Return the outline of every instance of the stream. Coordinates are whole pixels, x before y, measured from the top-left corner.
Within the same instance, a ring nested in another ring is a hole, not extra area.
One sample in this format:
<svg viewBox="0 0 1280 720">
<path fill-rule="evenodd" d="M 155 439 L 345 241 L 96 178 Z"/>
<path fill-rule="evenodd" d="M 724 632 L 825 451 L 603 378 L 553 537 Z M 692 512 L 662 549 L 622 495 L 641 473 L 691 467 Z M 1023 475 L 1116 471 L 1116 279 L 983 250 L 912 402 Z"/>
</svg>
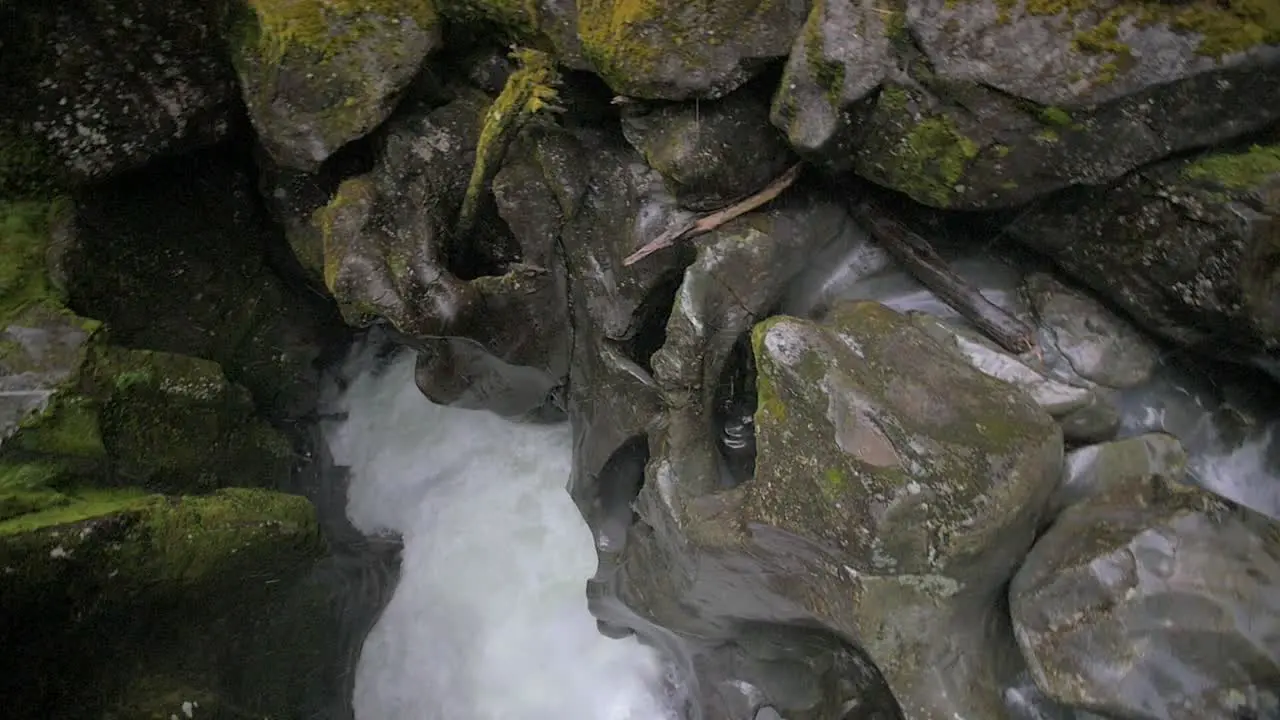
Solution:
<svg viewBox="0 0 1280 720">
<path fill-rule="evenodd" d="M 370 341 L 352 351 L 329 395 L 324 436 L 334 464 L 346 471 L 346 518 L 361 538 L 403 543 L 398 578 L 380 574 L 370 582 L 394 585 L 372 594 L 385 604 L 358 652 L 349 693 L 356 720 L 678 720 L 696 703 L 696 683 L 678 670 L 679 664 L 633 637 L 615 640 L 599 633 L 583 588 L 597 567 L 594 537 L 565 490 L 571 462 L 571 434 L 568 424 L 518 424 L 486 412 L 445 407 L 429 403 L 415 388 L 412 351 L 386 352 Z M 1178 436 L 1190 454 L 1189 480 L 1272 517 L 1280 517 L 1280 449 L 1274 441 L 1276 423 L 1249 376 L 1214 370 L 1215 375 L 1171 357 L 1162 359 L 1152 379 L 1119 395 L 1120 438 L 1158 430 Z M 818 269 L 798 279 L 782 310 L 804 315 L 822 303 L 851 298 L 877 299 L 901 311 L 921 311 L 958 322 L 955 312 L 866 246 L 833 248 L 812 264 Z M 995 259 L 967 257 L 957 261 L 955 269 L 999 305 L 1019 311 L 1018 270 Z M 1011 716 L 1019 720 L 1082 720 L 1096 716 L 1053 707 L 1024 679 L 1006 692 Z M 779 717 L 768 708 L 754 717 Z"/>
</svg>

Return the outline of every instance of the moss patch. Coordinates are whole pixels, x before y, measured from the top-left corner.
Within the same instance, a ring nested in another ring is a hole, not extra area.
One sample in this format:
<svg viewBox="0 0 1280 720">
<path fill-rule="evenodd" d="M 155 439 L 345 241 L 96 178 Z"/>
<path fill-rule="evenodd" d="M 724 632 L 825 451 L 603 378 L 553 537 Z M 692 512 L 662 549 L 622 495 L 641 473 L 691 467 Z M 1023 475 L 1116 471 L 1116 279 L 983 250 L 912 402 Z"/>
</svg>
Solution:
<svg viewBox="0 0 1280 720">
<path fill-rule="evenodd" d="M 1280 145 L 1260 146 L 1256 145 L 1242 153 L 1223 153 L 1210 155 L 1189 164 L 1183 170 L 1184 177 L 1193 180 L 1207 180 L 1231 189 L 1247 189 L 1255 186 L 1270 176 L 1280 174 Z"/>
<path fill-rule="evenodd" d="M 945 115 L 928 116 L 913 122 L 909 108 L 909 94 L 901 88 L 888 86 L 881 91 L 878 103 L 888 118 L 901 124 L 904 133 L 890 152 L 892 162 L 885 162 L 881 167 L 889 184 L 924 202 L 941 207 L 948 207 L 969 165 L 979 155 L 979 146 L 961 132 L 953 120 Z"/>
<path fill-rule="evenodd" d="M 51 213 L 55 211 L 55 206 L 48 201 L 0 201 L 0 324 L 8 323 L 19 311 L 34 303 L 48 302 L 59 304 L 61 299 L 49 279 L 46 270 L 46 249 L 48 243 Z"/>
</svg>

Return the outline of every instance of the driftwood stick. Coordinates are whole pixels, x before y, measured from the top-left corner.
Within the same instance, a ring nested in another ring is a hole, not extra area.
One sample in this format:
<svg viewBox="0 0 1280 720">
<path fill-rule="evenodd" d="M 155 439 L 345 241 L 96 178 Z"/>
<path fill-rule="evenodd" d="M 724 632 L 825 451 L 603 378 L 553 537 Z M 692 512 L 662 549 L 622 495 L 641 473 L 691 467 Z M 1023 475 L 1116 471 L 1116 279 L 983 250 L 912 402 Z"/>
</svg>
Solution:
<svg viewBox="0 0 1280 720">
<path fill-rule="evenodd" d="M 800 174 L 802 165 L 798 162 L 761 190 L 733 204 L 702 216 L 696 220 L 684 223 L 670 228 L 623 260 L 623 266 L 629 266 L 653 253 L 670 246 L 683 237 L 694 237 L 707 233 L 724 224 L 773 200 L 794 182 Z"/>
<path fill-rule="evenodd" d="M 889 212 L 869 200 L 854 204 L 853 210 L 856 218 L 866 227 L 873 239 L 883 247 L 916 279 L 1007 351 L 1018 355 L 1031 350 L 1036 346 L 1034 330 L 987 299 L 975 288 L 953 272 L 927 241 L 893 218 Z"/>
</svg>

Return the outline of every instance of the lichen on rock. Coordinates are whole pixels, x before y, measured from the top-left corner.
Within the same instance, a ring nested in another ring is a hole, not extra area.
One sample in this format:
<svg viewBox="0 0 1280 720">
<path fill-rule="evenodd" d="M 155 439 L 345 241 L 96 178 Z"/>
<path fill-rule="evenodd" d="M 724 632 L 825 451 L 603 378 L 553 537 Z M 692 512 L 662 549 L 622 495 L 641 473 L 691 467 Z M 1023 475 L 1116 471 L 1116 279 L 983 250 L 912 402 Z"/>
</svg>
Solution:
<svg viewBox="0 0 1280 720">
<path fill-rule="evenodd" d="M 687 2 L 683 0 L 580 0 L 578 4 L 578 30 L 584 57 L 617 93 L 644 98 L 681 99 L 696 97 L 719 97 L 743 84 L 769 60 L 784 56 L 807 15 L 805 4 L 772 0 L 750 0 L 730 2 Z"/>
<path fill-rule="evenodd" d="M 388 117 L 396 101 L 426 57 L 442 43 L 439 19 L 433 0 L 413 0 L 405 4 L 383 0 L 237 0 L 233 11 L 235 19 L 229 37 L 234 61 L 251 118 L 267 151 L 283 166 L 312 171 L 344 144 L 367 133 Z"/>
</svg>

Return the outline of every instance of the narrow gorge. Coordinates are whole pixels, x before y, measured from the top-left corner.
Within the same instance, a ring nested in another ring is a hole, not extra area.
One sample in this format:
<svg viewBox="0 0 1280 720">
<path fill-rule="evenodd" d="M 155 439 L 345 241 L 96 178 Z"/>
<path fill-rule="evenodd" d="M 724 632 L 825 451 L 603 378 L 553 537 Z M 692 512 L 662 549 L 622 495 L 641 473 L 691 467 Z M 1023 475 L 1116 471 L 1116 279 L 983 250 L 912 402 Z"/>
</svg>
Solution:
<svg viewBox="0 0 1280 720">
<path fill-rule="evenodd" d="M 1280 720 L 1280 3 L 1276 0 L 146 0 L 0 0 L 0 696 L 5 718 L 48 720 Z"/>
</svg>

